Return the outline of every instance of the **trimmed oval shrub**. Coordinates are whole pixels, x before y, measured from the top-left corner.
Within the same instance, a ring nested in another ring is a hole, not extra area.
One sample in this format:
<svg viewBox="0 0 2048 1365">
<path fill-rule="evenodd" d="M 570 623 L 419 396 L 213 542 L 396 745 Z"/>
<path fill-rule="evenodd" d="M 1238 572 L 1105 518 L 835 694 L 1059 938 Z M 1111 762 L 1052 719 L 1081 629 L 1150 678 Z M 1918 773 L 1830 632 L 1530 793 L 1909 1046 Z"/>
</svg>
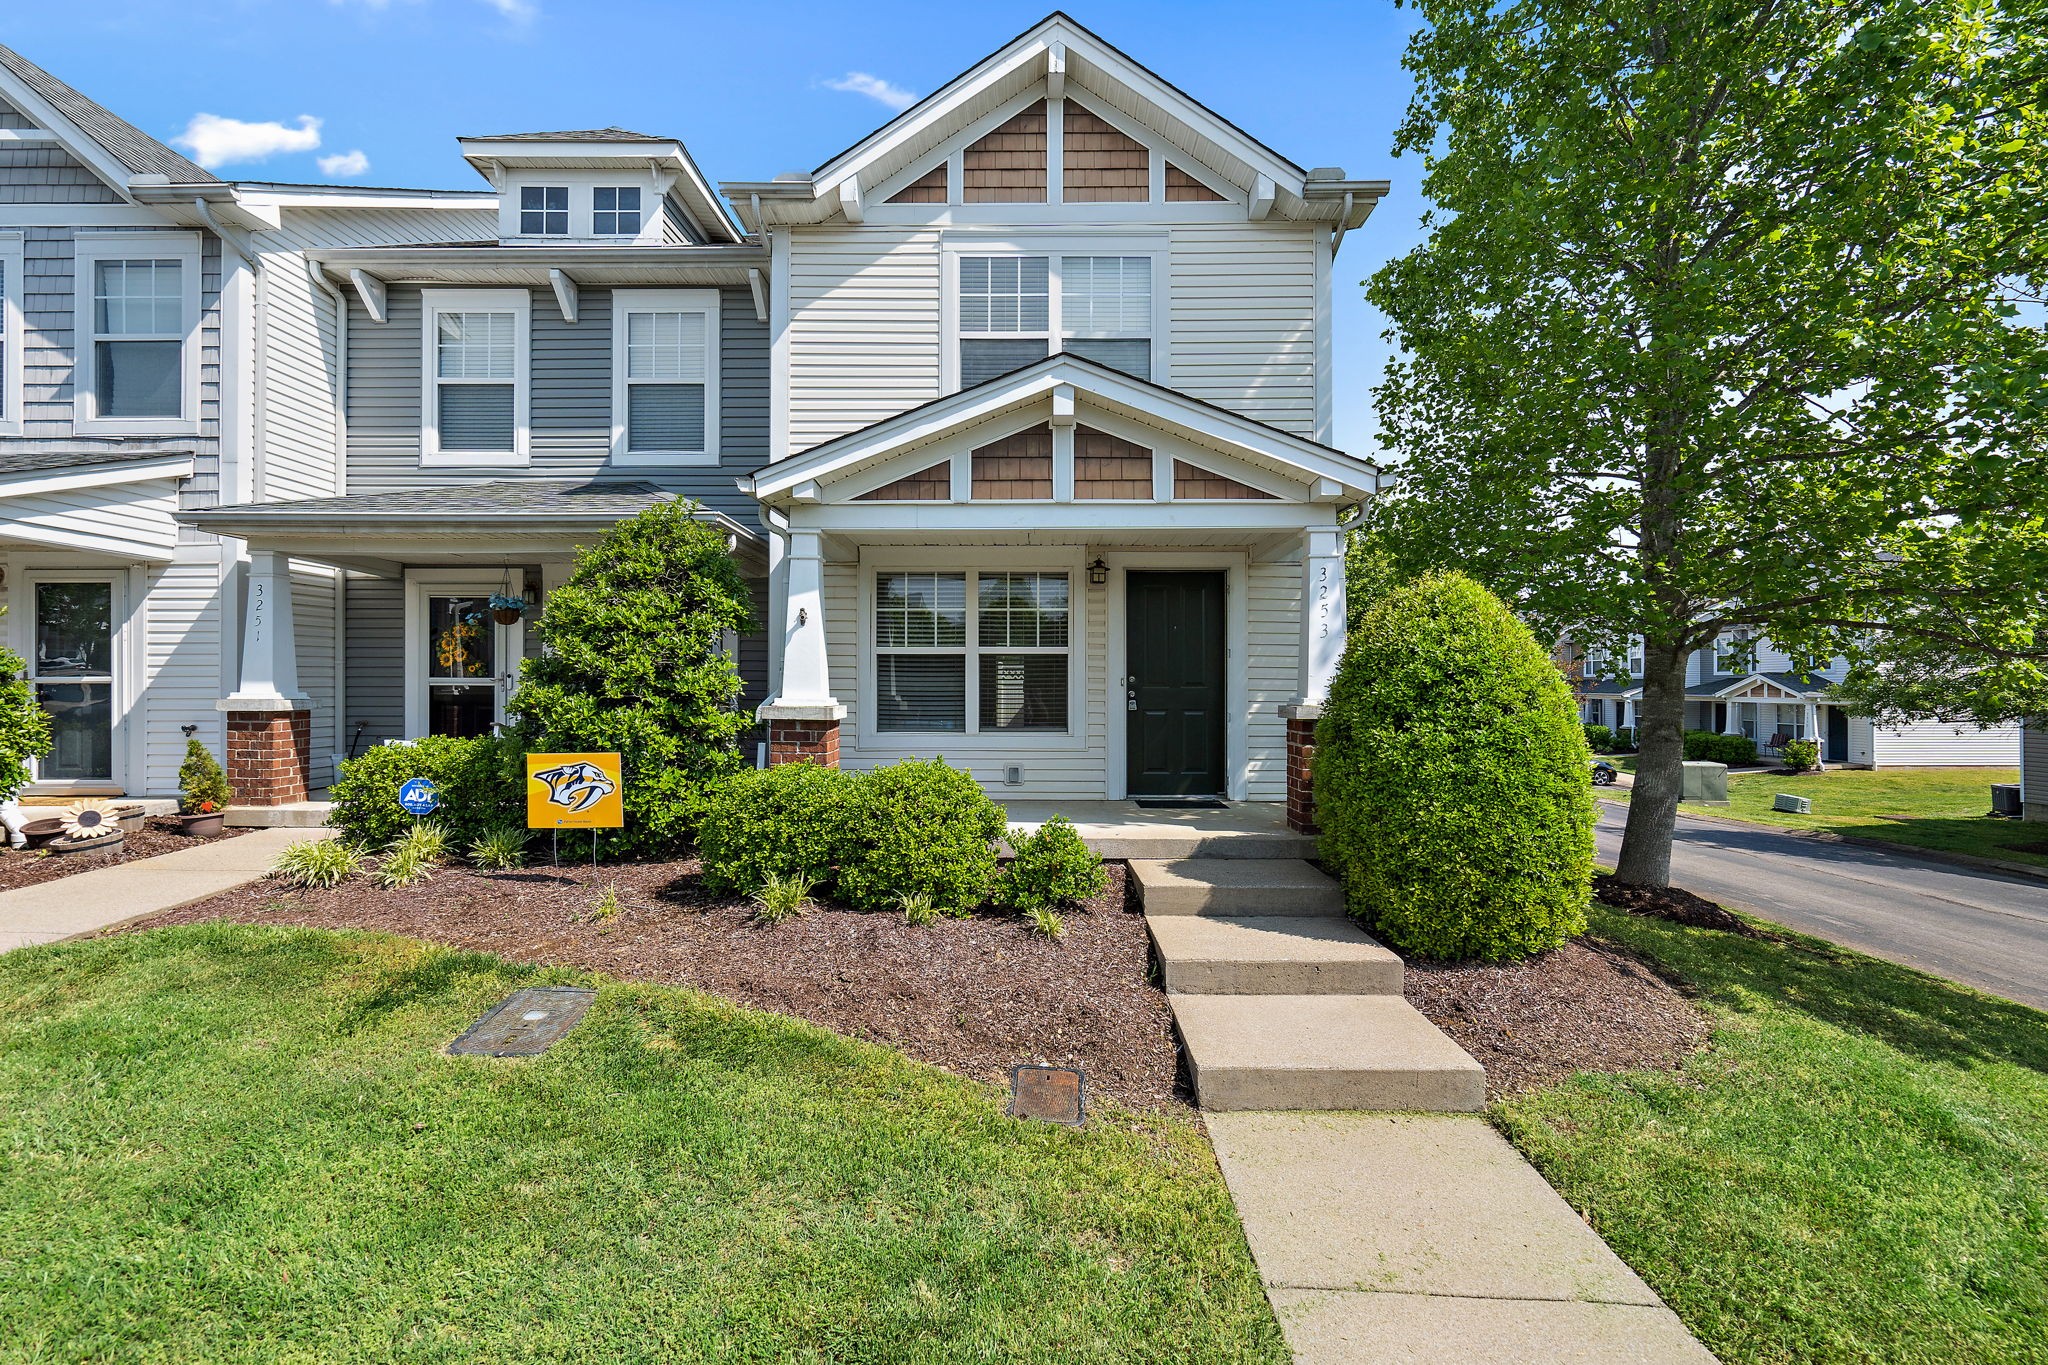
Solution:
<svg viewBox="0 0 2048 1365">
<path fill-rule="evenodd" d="M 859 780 L 856 775 L 806 762 L 740 771 L 718 781 L 701 793 L 692 810 L 705 883 L 709 889 L 755 894 L 773 877 L 798 878 L 818 885 L 831 882 L 846 843 L 846 806 L 852 784 Z"/>
<path fill-rule="evenodd" d="M 1109 881 L 1101 858 L 1086 845 L 1070 820 L 1056 814 L 1031 835 L 1012 834 L 1013 859 L 1004 867 L 996 898 L 1009 909 L 1024 912 L 1085 901 L 1105 889 Z"/>
<path fill-rule="evenodd" d="M 440 824 L 458 844 L 465 845 L 505 825 L 524 828 L 524 751 L 513 739 L 497 736 L 459 738 L 428 736 L 405 744 L 376 745 L 343 762 L 329 794 L 334 805 L 328 821 L 358 848 L 382 849 L 405 834 L 420 820 L 397 805 L 398 790 L 411 778 L 426 778 L 437 786 L 441 805 L 428 819 Z"/>
<path fill-rule="evenodd" d="M 1495 596 L 1461 573 L 1435 575 L 1389 592 L 1353 629 L 1317 729 L 1314 778 L 1322 856 L 1344 884 L 1349 907 L 1399 952 L 1427 958 L 1505 960 L 1546 951 L 1585 929 L 1593 860 L 1593 805 L 1586 738 L 1568 686 L 1545 650 Z"/>
<path fill-rule="evenodd" d="M 895 909 L 903 896 L 925 895 L 943 912 L 966 912 L 988 901 L 997 876 L 996 842 L 1007 828 L 1001 808 L 985 794 L 972 775 L 937 761 L 909 760 L 862 773 L 849 788 L 837 890 L 841 901 L 862 910 Z"/>
<path fill-rule="evenodd" d="M 1583 727 L 1584 734 L 1589 747 L 1594 753 L 1604 753 L 1611 750 L 1615 743 L 1615 732 L 1603 724 L 1586 723 Z"/>
</svg>

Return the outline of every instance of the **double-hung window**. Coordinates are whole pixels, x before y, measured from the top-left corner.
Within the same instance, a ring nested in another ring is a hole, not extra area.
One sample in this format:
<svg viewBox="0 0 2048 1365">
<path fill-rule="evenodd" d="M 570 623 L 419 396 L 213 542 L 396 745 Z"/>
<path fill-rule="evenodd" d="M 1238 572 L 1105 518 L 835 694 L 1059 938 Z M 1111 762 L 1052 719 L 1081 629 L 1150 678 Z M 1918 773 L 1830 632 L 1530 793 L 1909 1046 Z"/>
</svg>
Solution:
<svg viewBox="0 0 2048 1365">
<path fill-rule="evenodd" d="M 1718 674 L 1730 674 L 1751 666 L 1753 662 L 1749 654 L 1749 633 L 1745 630 L 1739 630 L 1717 637 L 1714 648 L 1714 668 Z"/>
<path fill-rule="evenodd" d="M 23 239 L 19 232 L 0 231 L 0 434 L 17 434 L 21 431 L 22 361 L 24 322 L 22 305 Z"/>
<path fill-rule="evenodd" d="M 76 249 L 79 346 L 74 392 L 76 426 L 83 432 L 190 432 L 197 425 L 196 336 L 199 323 L 199 254 L 197 237 L 188 233 L 108 233 L 79 236 Z"/>
<path fill-rule="evenodd" d="M 1062 571 L 924 571 L 878 572 L 874 592 L 875 729 L 882 733 L 944 733 L 965 734 L 1068 733 L 1070 720 L 1073 630 L 1070 575 Z"/>
<path fill-rule="evenodd" d="M 425 389 L 423 395 L 422 464 L 447 466 L 523 465 L 527 462 L 530 295 L 526 290 L 423 290 Z"/>
<path fill-rule="evenodd" d="M 593 215 L 592 234 L 599 236 L 637 236 L 641 230 L 641 189 L 636 186 L 598 187 L 593 190 Z"/>
<path fill-rule="evenodd" d="M 613 460 L 621 463 L 714 464 L 718 457 L 719 412 L 717 371 L 720 312 L 717 290 L 619 290 L 614 292 Z"/>
<path fill-rule="evenodd" d="M 1032 254 L 961 251 L 957 258 L 957 375 L 960 388 L 971 387 L 1041 359 L 1056 350 L 1069 351 L 1142 378 L 1152 378 L 1156 325 L 1153 256 L 1130 254 Z"/>
<path fill-rule="evenodd" d="M 1642 639 L 1637 639 L 1630 642 L 1627 660 L 1628 672 L 1631 677 L 1642 677 L 1645 671 L 1644 648 Z"/>
<path fill-rule="evenodd" d="M 520 235 L 556 235 L 565 236 L 569 234 L 569 189 L 565 186 L 529 186 L 520 188 Z"/>
</svg>

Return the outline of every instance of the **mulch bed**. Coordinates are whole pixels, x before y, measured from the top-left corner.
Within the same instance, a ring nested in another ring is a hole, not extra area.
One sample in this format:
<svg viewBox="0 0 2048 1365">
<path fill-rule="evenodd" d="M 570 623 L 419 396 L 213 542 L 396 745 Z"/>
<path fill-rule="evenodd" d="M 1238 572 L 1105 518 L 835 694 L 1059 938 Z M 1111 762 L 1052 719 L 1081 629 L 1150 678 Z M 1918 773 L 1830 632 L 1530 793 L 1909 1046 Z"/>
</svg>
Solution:
<svg viewBox="0 0 2048 1365">
<path fill-rule="evenodd" d="M 1632 914 L 1665 919 L 1690 926 L 1722 931 L 1752 938 L 1769 938 L 1767 933 L 1719 905 L 1679 888 L 1657 888 L 1623 882 L 1610 874 L 1596 874 L 1593 880 L 1594 898 Z"/>
<path fill-rule="evenodd" d="M 1581 939 L 1529 960 L 1501 965 L 1408 962 L 1403 986 L 1407 1000 L 1485 1066 L 1490 1101 L 1563 1080 L 1575 1071 L 1673 1070 L 1705 1043 L 1712 1027 L 1697 1006 L 1634 956 L 1596 940 Z"/>
<path fill-rule="evenodd" d="M 44 883 L 86 871 L 185 849 L 249 832 L 242 828 L 227 828 L 219 835 L 203 838 L 184 834 L 178 820 L 167 816 L 147 819 L 142 830 L 126 834 L 119 849 L 58 854 L 37 849 L 13 850 L 0 841 L 0 891 Z"/>
<path fill-rule="evenodd" d="M 661 863 L 547 867 L 495 873 L 450 868 L 411 888 L 382 889 L 360 879 L 333 891 L 293 890 L 261 881 L 142 922 L 137 929 L 226 918 L 249 922 L 385 931 L 533 963 L 562 964 L 642 981 L 690 986 L 886 1045 L 971 1078 L 1007 1085 L 1009 1068 L 1022 1062 L 1082 1067 L 1091 1093 L 1144 1109 L 1184 1104 L 1166 995 L 1149 979 L 1149 942 L 1141 914 L 1124 912 L 1124 867 L 1111 863 L 1109 891 L 1065 917 L 1066 935 L 1056 943 L 1028 931 L 1028 920 L 991 914 L 912 928 L 900 915 L 856 912 L 829 906 L 773 926 L 759 924 L 744 901 L 704 890 L 695 860 Z M 624 910 L 606 923 L 589 918 L 603 890 L 615 882 Z"/>
</svg>

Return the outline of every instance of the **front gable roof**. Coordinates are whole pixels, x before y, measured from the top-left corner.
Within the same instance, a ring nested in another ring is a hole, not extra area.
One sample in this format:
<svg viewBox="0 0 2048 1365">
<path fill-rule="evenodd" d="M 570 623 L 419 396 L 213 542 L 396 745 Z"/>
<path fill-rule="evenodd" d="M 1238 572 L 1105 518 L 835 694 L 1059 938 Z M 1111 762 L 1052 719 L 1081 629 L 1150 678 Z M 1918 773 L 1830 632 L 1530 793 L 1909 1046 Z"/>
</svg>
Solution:
<svg viewBox="0 0 2048 1365">
<path fill-rule="evenodd" d="M 1105 410 L 1257 466 L 1275 470 L 1308 486 L 1315 501 L 1355 501 L 1373 493 L 1381 473 L 1377 466 L 1339 450 L 1064 351 L 977 386 L 935 399 L 757 470 L 742 486 L 770 504 L 791 500 L 794 492 L 816 481 L 889 460 L 933 442 L 1051 398 L 1056 405 L 1082 397 Z"/>
<path fill-rule="evenodd" d="M 0 45 L 0 94 L 25 115 L 65 142 L 68 148 L 113 188 L 125 194 L 130 176 L 164 176 L 171 184 L 219 186 L 225 183 L 180 153 L 125 120 L 11 49 Z"/>
<path fill-rule="evenodd" d="M 848 184 L 873 188 L 900 175 L 981 120 L 1038 86 L 1053 94 L 1072 90 L 1154 131 L 1179 154 L 1221 176 L 1282 217 L 1324 220 L 1356 226 L 1388 187 L 1385 181 L 1353 181 L 1330 169 L 1304 170 L 1061 12 L 1054 12 L 808 175 L 759 182 L 727 182 L 722 186 L 750 230 L 759 230 L 761 218 L 789 222 L 820 222 L 836 209 Z"/>
</svg>

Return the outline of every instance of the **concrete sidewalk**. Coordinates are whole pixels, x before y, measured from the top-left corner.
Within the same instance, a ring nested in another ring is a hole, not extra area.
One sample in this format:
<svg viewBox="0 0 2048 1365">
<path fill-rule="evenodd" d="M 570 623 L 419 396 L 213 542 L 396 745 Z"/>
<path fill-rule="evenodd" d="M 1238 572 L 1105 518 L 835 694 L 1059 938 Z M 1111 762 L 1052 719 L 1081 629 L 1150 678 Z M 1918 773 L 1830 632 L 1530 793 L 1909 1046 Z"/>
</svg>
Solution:
<svg viewBox="0 0 2048 1365">
<path fill-rule="evenodd" d="M 1713 1365 L 1714 1358 L 1644 1283 L 1497 1132 L 1478 1116 L 1293 1112 L 1205 1113 L 1204 1118 L 1260 1272 L 1297 1365 L 1518 1365 L 1533 1361 L 1612 1365 Z"/>
<path fill-rule="evenodd" d="M 75 937 L 183 905 L 254 881 L 266 874 L 278 854 L 288 845 L 311 838 L 330 837 L 326 831 L 290 828 L 268 828 L 170 853 L 108 866 L 31 886 L 0 892 L 0 951 Z"/>
</svg>

